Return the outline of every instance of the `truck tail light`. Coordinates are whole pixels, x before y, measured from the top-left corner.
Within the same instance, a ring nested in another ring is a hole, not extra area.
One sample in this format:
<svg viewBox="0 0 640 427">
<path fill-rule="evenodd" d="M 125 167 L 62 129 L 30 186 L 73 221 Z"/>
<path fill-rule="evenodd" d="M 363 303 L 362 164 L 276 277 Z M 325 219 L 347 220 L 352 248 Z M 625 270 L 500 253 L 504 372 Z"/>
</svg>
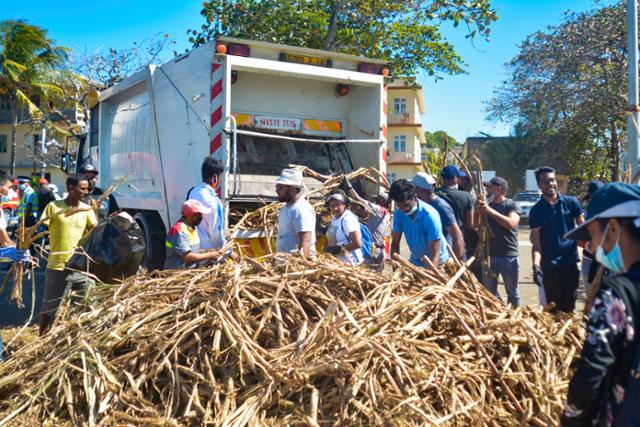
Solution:
<svg viewBox="0 0 640 427">
<path fill-rule="evenodd" d="M 233 55 L 237 56 L 250 57 L 250 47 L 246 45 L 237 44 L 233 43 L 229 43 L 225 44 L 221 43 L 216 46 L 216 52 L 219 54 L 224 54 Z"/>
<path fill-rule="evenodd" d="M 378 74 L 378 65 L 370 63 L 368 63 L 362 62 L 358 64 L 358 71 L 361 72 L 373 74 Z"/>
</svg>

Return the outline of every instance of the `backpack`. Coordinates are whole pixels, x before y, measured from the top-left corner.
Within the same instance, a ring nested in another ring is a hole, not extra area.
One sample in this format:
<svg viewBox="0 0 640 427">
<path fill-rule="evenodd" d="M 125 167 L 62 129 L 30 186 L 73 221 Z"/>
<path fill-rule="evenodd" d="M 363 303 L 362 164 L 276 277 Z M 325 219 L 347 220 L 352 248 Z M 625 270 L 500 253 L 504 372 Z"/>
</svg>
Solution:
<svg viewBox="0 0 640 427">
<path fill-rule="evenodd" d="M 371 233 L 367 226 L 363 224 L 358 221 L 360 228 L 362 246 L 361 249 L 364 259 L 371 259 L 373 256 L 373 241 Z M 340 226 L 344 235 L 350 240 L 349 235 L 345 231 L 343 225 L 344 218 L 340 221 Z"/>
</svg>

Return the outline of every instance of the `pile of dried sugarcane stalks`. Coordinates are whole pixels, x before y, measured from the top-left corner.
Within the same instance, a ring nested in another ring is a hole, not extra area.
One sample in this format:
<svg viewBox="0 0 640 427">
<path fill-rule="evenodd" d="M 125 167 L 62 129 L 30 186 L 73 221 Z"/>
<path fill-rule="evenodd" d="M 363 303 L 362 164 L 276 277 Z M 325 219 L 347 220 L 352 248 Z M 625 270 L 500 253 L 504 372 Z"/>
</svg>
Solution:
<svg viewBox="0 0 640 427">
<path fill-rule="evenodd" d="M 260 229 L 265 231 L 270 236 L 277 229 L 279 209 L 283 206 L 279 203 L 271 203 L 245 214 L 235 225 L 234 230 L 249 229 Z M 334 190 L 340 187 L 342 180 L 342 175 L 329 176 L 320 174 L 306 167 L 302 166 L 290 165 L 293 167 L 302 171 L 303 175 L 318 180 L 322 185 L 307 192 L 305 197 L 309 198 L 316 212 L 320 213 L 324 207 L 324 198 Z M 374 168 L 362 168 L 345 175 L 351 181 L 361 180 L 366 181 L 381 187 L 389 188 L 389 184 L 384 175 Z"/>
<path fill-rule="evenodd" d="M 101 285 L 90 291 L 86 302 L 74 308 L 64 304 L 58 321 L 46 337 L 25 346 L 0 365 L 0 425 L 121 425 L 170 426 L 223 425 L 231 426 L 286 425 L 472 425 L 516 426 L 556 424 L 571 371 L 583 338 L 582 322 L 576 317 L 558 317 L 532 308 L 506 309 L 461 268 L 450 272 L 416 269 L 398 257 L 392 278 L 363 268 L 350 269 L 328 256 L 316 260 L 270 257 L 263 263 L 225 264 L 208 269 L 160 272 L 132 277 L 120 285 Z"/>
</svg>

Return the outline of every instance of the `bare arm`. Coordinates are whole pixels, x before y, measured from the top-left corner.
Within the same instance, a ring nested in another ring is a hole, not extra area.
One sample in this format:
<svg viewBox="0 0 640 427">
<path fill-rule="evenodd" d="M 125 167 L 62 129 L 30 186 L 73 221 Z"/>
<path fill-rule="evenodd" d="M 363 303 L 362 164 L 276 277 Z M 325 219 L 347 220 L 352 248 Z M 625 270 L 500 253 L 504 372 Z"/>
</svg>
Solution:
<svg viewBox="0 0 640 427">
<path fill-rule="evenodd" d="M 353 188 L 350 188 L 347 193 L 350 197 L 362 203 L 365 203 L 366 205 L 366 200 L 361 197 L 360 196 Z"/>
<path fill-rule="evenodd" d="M 458 259 L 463 259 L 465 253 L 465 249 L 463 237 L 462 233 L 458 225 L 455 222 L 446 227 L 446 230 L 452 238 L 452 242 L 453 250 L 455 254 Z"/>
<path fill-rule="evenodd" d="M 352 251 L 358 249 L 362 247 L 361 234 L 359 230 L 349 233 L 349 243 L 345 245 L 343 245 L 343 248 L 348 251 Z"/>
<path fill-rule="evenodd" d="M 535 228 L 531 230 L 530 236 L 530 240 L 532 244 L 532 262 L 533 266 L 540 266 L 542 257 L 541 252 L 542 252 L 541 245 L 540 232 L 540 228 Z"/>
<path fill-rule="evenodd" d="M 433 240 L 428 243 L 431 256 L 430 258 L 434 265 L 437 266 L 440 264 L 440 247 L 441 245 L 440 240 Z"/>
<path fill-rule="evenodd" d="M 181 257 L 181 261 L 186 264 L 192 264 L 208 260 L 215 260 L 221 257 L 221 253 L 218 251 L 210 251 L 204 252 L 199 253 L 189 252 L 185 254 Z"/>
<path fill-rule="evenodd" d="M 298 233 L 299 239 L 299 247 L 302 251 L 305 257 L 308 257 L 311 253 L 311 235 L 312 235 L 311 231 L 303 231 L 305 232 L 300 232 Z"/>
<path fill-rule="evenodd" d="M 399 254 L 399 250 L 400 244 L 402 237 L 402 233 L 400 232 L 392 232 L 392 238 L 390 250 L 390 255 L 393 259 L 393 255 L 397 253 Z"/>
<path fill-rule="evenodd" d="M 7 229 L 0 229 L 0 247 L 2 247 L 13 246 L 14 244 L 11 239 L 10 239 L 6 230 Z"/>
<path fill-rule="evenodd" d="M 472 229 L 475 227 L 474 214 L 474 209 L 472 208 L 465 212 L 465 225 L 467 229 Z"/>
</svg>

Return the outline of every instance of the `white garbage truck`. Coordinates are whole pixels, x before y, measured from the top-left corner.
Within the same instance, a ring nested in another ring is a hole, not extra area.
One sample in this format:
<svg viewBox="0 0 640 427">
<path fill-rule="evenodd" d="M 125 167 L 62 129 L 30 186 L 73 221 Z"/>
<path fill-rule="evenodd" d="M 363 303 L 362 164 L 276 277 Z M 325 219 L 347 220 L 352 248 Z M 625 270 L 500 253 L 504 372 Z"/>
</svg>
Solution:
<svg viewBox="0 0 640 427">
<path fill-rule="evenodd" d="M 143 230 L 147 245 L 147 265 L 153 268 L 163 266 L 165 233 L 180 216 L 180 208 L 190 188 L 201 181 L 200 169 L 204 156 L 213 155 L 226 166 L 220 192 L 227 211 L 235 203 L 250 203 L 275 197 L 274 182 L 281 170 L 291 164 L 305 165 L 323 174 L 347 172 L 362 167 L 375 167 L 384 173 L 386 157 L 386 117 L 387 109 L 385 81 L 390 72 L 387 62 L 338 53 L 232 38 L 219 38 L 159 66 L 151 65 L 102 92 L 97 105 L 92 109 L 88 133 L 81 142 L 76 158 L 76 166 L 90 158 L 99 171 L 99 184 L 103 189 L 117 184 L 114 195 L 119 206 L 132 214 Z"/>
</svg>

